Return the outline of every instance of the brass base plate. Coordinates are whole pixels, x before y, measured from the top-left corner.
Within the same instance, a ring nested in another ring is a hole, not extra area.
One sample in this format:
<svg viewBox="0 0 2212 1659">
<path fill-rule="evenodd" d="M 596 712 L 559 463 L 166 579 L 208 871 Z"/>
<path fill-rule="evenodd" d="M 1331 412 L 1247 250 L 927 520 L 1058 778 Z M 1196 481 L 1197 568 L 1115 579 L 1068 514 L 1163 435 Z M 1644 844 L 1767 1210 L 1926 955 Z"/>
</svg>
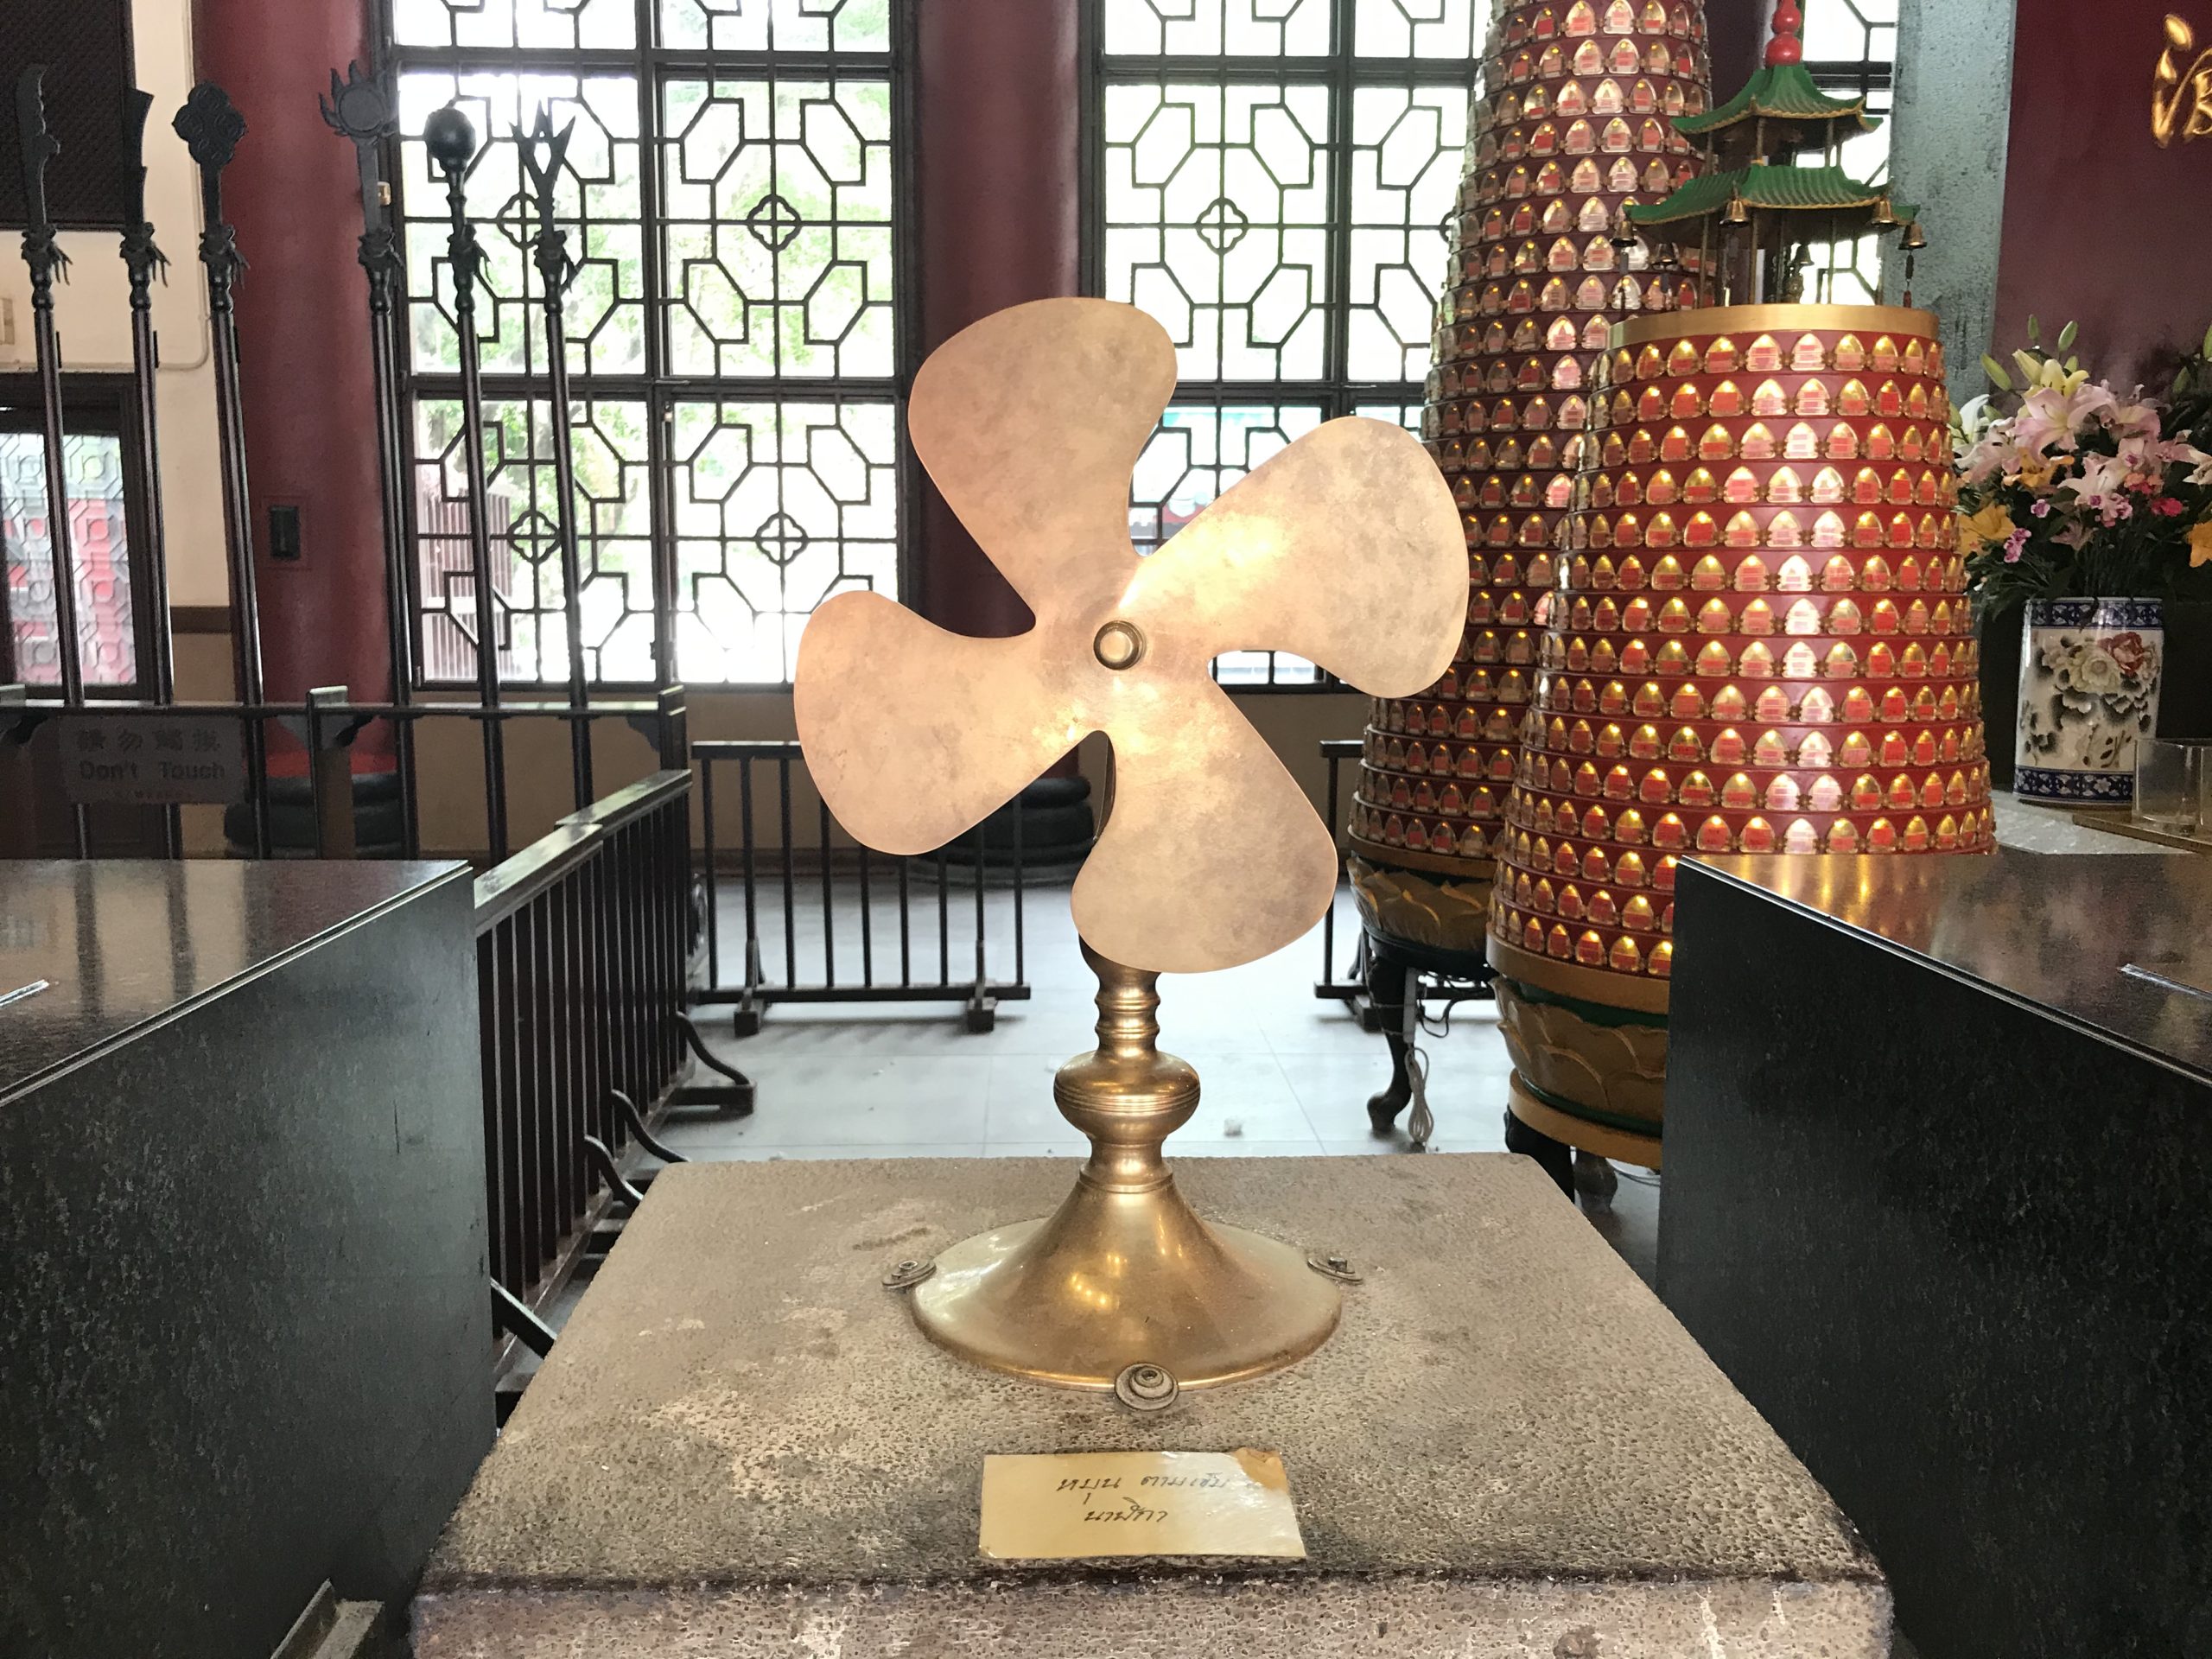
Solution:
<svg viewBox="0 0 2212 1659">
<path fill-rule="evenodd" d="M 1170 1184 L 1144 1195 L 1109 1192 L 1084 1179 L 1053 1216 L 979 1234 L 940 1253 L 934 1274 L 912 1291 L 914 1317 L 926 1335 L 961 1357 L 998 1370 L 1066 1388 L 1111 1392 L 1118 1375 L 1133 1364 L 1158 1365 L 1185 1389 L 1230 1382 L 1286 1367 L 1319 1348 L 1338 1325 L 1341 1305 L 1338 1290 L 1294 1247 L 1242 1229 L 1202 1224 Z"/>
</svg>

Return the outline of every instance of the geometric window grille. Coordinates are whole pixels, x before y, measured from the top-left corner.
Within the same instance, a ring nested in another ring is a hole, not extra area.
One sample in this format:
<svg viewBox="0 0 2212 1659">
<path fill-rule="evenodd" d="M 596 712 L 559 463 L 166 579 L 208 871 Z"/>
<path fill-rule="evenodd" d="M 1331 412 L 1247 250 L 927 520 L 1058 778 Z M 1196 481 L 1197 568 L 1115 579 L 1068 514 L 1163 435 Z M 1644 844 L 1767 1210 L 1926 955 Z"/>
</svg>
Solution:
<svg viewBox="0 0 2212 1659">
<path fill-rule="evenodd" d="M 77 430 L 65 435 L 63 455 L 82 683 L 88 691 L 129 692 L 139 690 L 139 647 L 133 613 L 133 577 L 120 438 Z M 59 688 L 61 664 L 44 450 L 40 435 L 27 429 L 26 411 L 0 410 L 0 581 L 6 584 L 6 613 L 15 678 L 34 688 Z"/>
<path fill-rule="evenodd" d="M 1867 111 L 1883 121 L 1877 131 L 1848 138 L 1841 146 L 1841 165 L 1852 178 L 1880 183 L 1888 180 L 1891 137 L 1890 129 L 1899 0 L 1824 0 L 1806 10 L 1804 64 L 1818 85 L 1833 97 L 1866 97 Z M 1804 297 L 1843 304 L 1881 304 L 1881 238 L 1868 236 L 1839 242 L 1811 242 Z M 1799 158 L 1802 165 L 1821 165 L 1824 157 L 1813 154 Z"/>
<path fill-rule="evenodd" d="M 385 0 L 402 128 L 396 206 L 405 248 L 408 425 L 420 660 L 427 683 L 469 683 L 475 676 L 473 582 L 444 181 L 431 167 L 419 136 L 432 110 L 457 101 L 483 145 L 466 192 L 487 257 L 475 313 L 483 368 L 499 673 L 516 684 L 555 685 L 567 677 L 567 641 L 540 279 L 531 257 L 531 197 L 516 142 L 542 110 L 574 128 L 556 203 L 576 270 L 565 308 L 584 658 L 594 683 L 788 684 L 798 631 L 830 593 L 863 588 L 896 596 L 906 450 L 899 374 L 910 325 L 895 281 L 910 148 L 894 120 L 893 62 L 904 60 L 907 0 Z"/>
<path fill-rule="evenodd" d="M 1139 551 L 1155 549 L 1236 480 L 1326 419 L 1355 413 L 1419 425 L 1437 296 L 1440 294 L 1488 6 L 1473 0 L 1090 0 L 1086 15 L 1084 290 L 1137 305 L 1160 321 L 1177 344 L 1179 378 L 1174 399 L 1135 468 L 1129 517 Z M 1316 687 L 1327 682 L 1311 663 L 1285 654 L 1246 651 L 1216 659 L 1215 678 L 1232 686 Z"/>
</svg>

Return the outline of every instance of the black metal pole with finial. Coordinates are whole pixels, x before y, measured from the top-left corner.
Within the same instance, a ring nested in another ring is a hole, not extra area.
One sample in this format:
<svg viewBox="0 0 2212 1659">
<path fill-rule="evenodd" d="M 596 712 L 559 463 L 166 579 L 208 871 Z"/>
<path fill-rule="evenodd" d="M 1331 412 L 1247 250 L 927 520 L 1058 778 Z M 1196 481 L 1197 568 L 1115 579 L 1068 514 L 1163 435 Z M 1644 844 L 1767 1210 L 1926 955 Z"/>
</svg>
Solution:
<svg viewBox="0 0 2212 1659">
<path fill-rule="evenodd" d="M 496 607 L 493 584 L 480 343 L 475 325 L 475 296 L 486 256 L 466 208 L 465 181 L 478 152 L 477 133 L 463 111 L 449 104 L 429 113 L 423 133 L 426 149 L 446 181 L 451 228 L 448 245 L 454 286 L 454 325 L 460 354 L 464 456 L 468 499 L 479 693 L 486 715 L 482 719 L 486 788 L 486 820 L 491 854 L 495 863 L 507 855 L 502 721 L 488 713 L 500 703 Z"/>
<path fill-rule="evenodd" d="M 404 270 L 389 210 L 389 188 L 381 174 L 381 143 L 398 129 L 389 76 L 365 74 L 359 63 L 349 63 L 344 80 L 332 70 L 329 95 L 320 103 L 324 122 L 356 147 L 364 220 L 358 256 L 367 278 L 374 401 L 380 479 L 392 702 L 402 708 L 411 702 L 415 672 L 408 549 L 406 489 L 394 305 Z M 412 859 L 419 853 L 419 822 L 416 806 L 413 721 L 403 718 L 394 722 L 395 755 L 400 785 L 403 855 Z"/>
<path fill-rule="evenodd" d="M 238 250 L 234 229 L 222 217 L 221 177 L 247 127 L 224 90 L 210 81 L 194 86 L 172 123 L 200 171 L 203 213 L 199 253 L 208 283 L 219 461 L 226 519 L 226 541 L 231 587 L 233 664 L 240 703 L 258 708 L 264 695 L 242 410 L 233 289 L 245 263 Z M 256 857 L 266 859 L 270 851 L 266 780 L 266 734 L 261 718 L 245 717 L 245 754 Z"/>
<path fill-rule="evenodd" d="M 145 215 L 144 131 L 153 102 L 152 95 L 135 88 L 126 94 L 124 123 L 125 207 L 119 251 L 127 272 L 131 321 L 136 448 L 145 493 L 143 519 L 137 539 L 152 588 L 151 604 L 135 618 L 135 626 L 151 641 L 156 700 L 168 703 L 174 696 L 174 653 L 167 596 L 165 520 L 158 459 L 157 404 L 158 344 L 152 322 L 152 286 L 157 276 L 165 281 L 168 260 L 155 243 L 154 228 Z"/>
<path fill-rule="evenodd" d="M 83 701 L 80 645 L 65 466 L 64 425 L 58 338 L 54 320 L 54 283 L 65 275 L 68 257 L 60 247 L 46 198 L 45 176 L 48 162 L 61 149 L 47 127 L 41 85 L 46 66 L 34 65 L 25 67 L 16 89 L 26 212 L 21 251 L 30 273 L 36 366 L 41 400 L 43 451 L 60 683 L 64 702 L 74 706 Z"/>
<path fill-rule="evenodd" d="M 137 537 L 149 592 L 133 605 L 134 629 L 149 643 L 155 701 L 167 705 L 175 696 L 174 654 L 168 594 L 162 486 L 159 463 L 157 419 L 158 343 L 152 322 L 152 285 L 157 275 L 166 280 L 168 260 L 157 246 L 145 210 L 144 133 L 154 100 L 150 93 L 134 88 L 126 94 L 124 116 L 124 164 L 122 174 L 126 196 L 120 251 L 127 272 L 131 316 L 135 445 L 143 496 L 143 520 Z M 175 806 L 162 810 L 164 851 L 170 858 L 181 855 L 181 822 Z"/>
<path fill-rule="evenodd" d="M 517 136 L 523 166 L 531 181 L 537 222 L 531 245 L 534 261 L 542 282 L 557 512 L 556 522 L 563 587 L 573 780 L 576 808 L 588 808 L 594 798 L 590 728 L 583 715 L 588 703 L 580 596 L 582 580 L 566 353 L 564 301 L 576 267 L 556 218 L 556 191 L 574 127 L 573 121 L 555 132 L 547 110 L 541 105 L 532 131 Z"/>
</svg>

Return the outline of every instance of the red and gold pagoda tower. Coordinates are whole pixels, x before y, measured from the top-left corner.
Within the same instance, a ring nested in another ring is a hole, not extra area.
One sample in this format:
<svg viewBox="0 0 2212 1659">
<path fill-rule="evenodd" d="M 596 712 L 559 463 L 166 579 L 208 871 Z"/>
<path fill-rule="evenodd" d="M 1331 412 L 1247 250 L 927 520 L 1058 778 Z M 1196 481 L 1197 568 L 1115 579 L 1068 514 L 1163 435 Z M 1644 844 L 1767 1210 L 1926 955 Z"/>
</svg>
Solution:
<svg viewBox="0 0 2212 1659">
<path fill-rule="evenodd" d="M 1624 246 L 1622 210 L 1665 198 L 1690 177 L 1694 161 L 1673 123 L 1707 111 L 1709 81 L 1702 0 L 1509 0 L 1497 9 L 1459 197 L 1449 283 L 1440 303 L 1422 434 L 1453 488 L 1465 523 L 1471 569 L 1466 634 L 1454 666 L 1423 696 L 1374 704 L 1351 813 L 1352 882 L 1370 930 L 1421 945 L 1481 957 L 1495 851 L 1539 655 L 1538 598 L 1554 582 L 1555 550 L 1589 431 L 1592 375 L 1611 327 L 1626 317 L 1697 302 L 1696 252 L 1680 259 L 1668 243 Z"/>
<path fill-rule="evenodd" d="M 1615 326 L 1592 384 L 1591 419 L 1502 836 L 1489 950 L 1515 1071 L 1510 1105 L 1521 1122 L 1568 1147 L 1658 1166 L 1675 863 L 1699 853 L 1885 854 L 1986 850 L 1993 842 L 1971 617 L 1955 537 L 1943 355 L 1933 315 L 1908 307 L 1796 303 L 1802 235 L 1832 240 L 1897 227 L 1920 245 L 1911 213 L 1834 168 L 1770 165 L 1770 156 L 1837 143 L 1867 124 L 1861 105 L 1821 95 L 1799 67 L 1798 8 L 1782 0 L 1766 67 L 1746 92 L 1690 128 L 1718 137 L 1706 168 L 1666 202 L 1630 208 L 1630 221 L 1701 246 L 1729 296 L 1753 301 L 1631 319 Z"/>
</svg>

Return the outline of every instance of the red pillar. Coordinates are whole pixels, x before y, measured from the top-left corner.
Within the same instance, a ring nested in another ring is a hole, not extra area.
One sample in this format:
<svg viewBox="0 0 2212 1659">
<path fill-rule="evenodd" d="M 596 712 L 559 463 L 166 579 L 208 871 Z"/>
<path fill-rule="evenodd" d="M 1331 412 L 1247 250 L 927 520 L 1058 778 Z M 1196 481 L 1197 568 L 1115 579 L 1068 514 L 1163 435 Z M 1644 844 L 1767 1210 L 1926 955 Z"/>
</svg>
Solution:
<svg viewBox="0 0 2212 1659">
<path fill-rule="evenodd" d="M 222 85 L 248 124 L 224 181 L 224 206 L 249 267 L 237 290 L 241 385 L 267 693 L 274 700 L 298 700 L 311 685 L 344 683 L 357 701 L 385 701 L 391 691 L 365 277 L 358 262 L 360 203 L 353 147 L 323 124 L 317 104 L 331 68 L 371 60 L 366 0 L 195 0 L 195 73 Z M 301 522 L 301 557 L 277 562 L 268 556 L 270 506 L 297 506 Z M 381 724 L 362 735 L 360 745 L 385 745 L 388 766 L 389 734 Z"/>
<path fill-rule="evenodd" d="M 1014 303 L 1078 292 L 1078 31 L 1077 0 L 962 0 L 917 6 L 921 344 L 924 354 L 970 323 Z M 933 487 L 925 485 L 919 505 L 918 608 L 941 626 L 973 635 L 1001 636 L 1025 632 L 1033 621 L 1027 608 L 984 557 Z"/>
</svg>

